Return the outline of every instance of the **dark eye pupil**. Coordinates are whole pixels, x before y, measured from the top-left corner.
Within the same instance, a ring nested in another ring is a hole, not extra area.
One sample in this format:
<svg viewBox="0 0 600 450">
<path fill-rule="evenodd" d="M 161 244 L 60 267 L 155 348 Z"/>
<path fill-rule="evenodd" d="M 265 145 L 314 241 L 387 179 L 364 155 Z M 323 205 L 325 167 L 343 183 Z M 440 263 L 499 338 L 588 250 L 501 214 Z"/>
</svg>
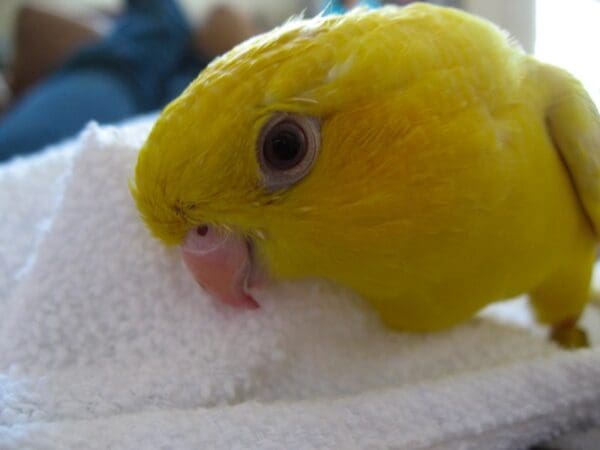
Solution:
<svg viewBox="0 0 600 450">
<path fill-rule="evenodd" d="M 273 139 L 272 143 L 273 149 L 273 155 L 277 158 L 282 161 L 290 161 L 296 158 L 298 154 L 300 145 L 299 141 L 296 135 L 288 131 L 283 131 Z"/>
<path fill-rule="evenodd" d="M 306 139 L 302 130 L 296 124 L 284 122 L 275 126 L 269 133 L 265 141 L 263 150 L 266 163 L 273 169 L 282 171 L 291 169 L 300 163 L 306 154 L 307 150 Z"/>
</svg>

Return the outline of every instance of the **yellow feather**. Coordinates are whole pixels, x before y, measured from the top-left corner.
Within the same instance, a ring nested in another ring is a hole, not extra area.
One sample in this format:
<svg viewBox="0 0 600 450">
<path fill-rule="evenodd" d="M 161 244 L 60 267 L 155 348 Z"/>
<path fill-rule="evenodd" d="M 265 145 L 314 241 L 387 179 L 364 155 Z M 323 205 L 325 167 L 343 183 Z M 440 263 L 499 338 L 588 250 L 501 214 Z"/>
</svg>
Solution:
<svg viewBox="0 0 600 450">
<path fill-rule="evenodd" d="M 572 135 L 568 126 L 557 126 L 555 134 L 548 130 L 547 116 L 556 88 L 547 81 L 548 69 L 513 46 L 505 34 L 490 23 L 453 9 L 417 4 L 403 9 L 392 7 L 292 22 L 248 41 L 211 63 L 176 101 L 166 108 L 140 153 L 133 190 L 141 214 L 155 236 L 170 244 L 178 244 L 188 230 L 203 222 L 227 227 L 253 239 L 258 253 L 274 277 L 288 279 L 319 276 L 353 288 L 376 307 L 390 326 L 408 330 L 434 330 L 463 321 L 490 302 L 527 292 L 531 294 L 541 320 L 551 323 L 578 316 L 585 305 L 596 238 L 554 139 Z M 321 119 L 321 152 L 309 176 L 285 191 L 270 192 L 262 187 L 256 147 L 261 126 L 279 110 L 304 114 Z M 581 141 L 584 147 L 598 137 L 598 119 L 592 108 L 576 110 L 582 116 L 575 130 L 590 126 L 588 141 Z M 590 188 L 587 203 L 600 204 Z M 561 124 L 568 119 L 555 114 Z"/>
</svg>

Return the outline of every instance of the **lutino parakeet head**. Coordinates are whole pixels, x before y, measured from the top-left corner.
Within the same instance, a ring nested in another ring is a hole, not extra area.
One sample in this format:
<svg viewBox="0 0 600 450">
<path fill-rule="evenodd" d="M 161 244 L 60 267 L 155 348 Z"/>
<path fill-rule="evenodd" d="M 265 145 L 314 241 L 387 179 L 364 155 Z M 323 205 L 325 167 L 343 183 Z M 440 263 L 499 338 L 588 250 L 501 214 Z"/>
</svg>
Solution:
<svg viewBox="0 0 600 450">
<path fill-rule="evenodd" d="M 165 109 L 140 152 L 132 190 L 142 216 L 154 235 L 168 244 L 183 244 L 186 261 L 199 280 L 216 296 L 231 304 L 253 305 L 244 287 L 255 279 L 258 266 L 275 278 L 322 277 L 349 286 L 377 303 L 397 294 L 396 279 L 419 275 L 420 280 L 434 275 L 414 272 L 426 264 L 422 250 L 462 211 L 453 204 L 457 195 L 451 179 L 432 160 L 446 154 L 443 164 L 455 173 L 461 170 L 474 184 L 488 175 L 456 156 L 457 147 L 476 148 L 497 140 L 496 132 L 485 131 L 490 110 L 509 95 L 507 88 L 522 76 L 517 68 L 524 58 L 495 26 L 455 10 L 419 4 L 400 9 L 392 7 L 292 22 L 246 42 L 211 63 L 176 101 Z"/>
</svg>

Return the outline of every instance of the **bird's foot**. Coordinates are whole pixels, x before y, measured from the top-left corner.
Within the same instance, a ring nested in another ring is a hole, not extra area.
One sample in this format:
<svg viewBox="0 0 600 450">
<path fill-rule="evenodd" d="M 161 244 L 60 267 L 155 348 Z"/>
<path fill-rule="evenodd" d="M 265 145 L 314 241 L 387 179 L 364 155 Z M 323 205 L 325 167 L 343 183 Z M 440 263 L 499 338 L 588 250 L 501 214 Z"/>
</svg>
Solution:
<svg viewBox="0 0 600 450">
<path fill-rule="evenodd" d="M 576 320 L 567 320 L 553 326 L 551 330 L 550 338 L 560 346 L 566 349 L 580 349 L 589 347 L 589 341 L 586 333 L 582 328 L 578 326 Z"/>
</svg>

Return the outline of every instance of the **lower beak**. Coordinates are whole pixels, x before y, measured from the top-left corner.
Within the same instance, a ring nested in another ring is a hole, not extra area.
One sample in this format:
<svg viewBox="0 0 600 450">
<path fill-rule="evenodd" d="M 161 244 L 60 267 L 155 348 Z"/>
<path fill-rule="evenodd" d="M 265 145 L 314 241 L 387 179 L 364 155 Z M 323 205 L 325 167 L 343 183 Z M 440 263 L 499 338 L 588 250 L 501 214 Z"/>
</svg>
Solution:
<svg viewBox="0 0 600 450">
<path fill-rule="evenodd" d="M 204 225 L 188 232 L 182 247 L 182 258 L 195 279 L 204 289 L 216 299 L 231 306 L 252 309 L 258 308 L 259 304 L 248 292 L 253 276 L 253 264 L 250 246 L 249 242 L 234 234 L 225 232 L 210 226 Z"/>
</svg>

